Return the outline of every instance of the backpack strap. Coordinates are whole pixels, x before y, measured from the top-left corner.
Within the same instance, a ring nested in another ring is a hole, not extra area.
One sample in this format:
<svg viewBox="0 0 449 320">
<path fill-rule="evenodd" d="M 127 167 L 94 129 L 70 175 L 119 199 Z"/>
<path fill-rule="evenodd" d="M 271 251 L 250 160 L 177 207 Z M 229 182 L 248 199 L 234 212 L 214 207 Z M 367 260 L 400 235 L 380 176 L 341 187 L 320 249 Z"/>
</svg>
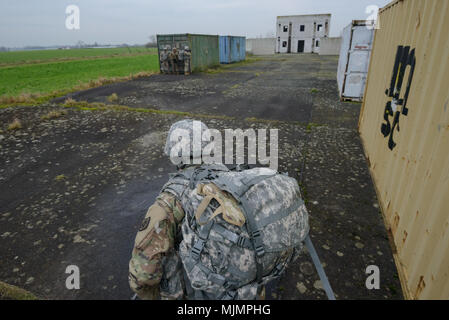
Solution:
<svg viewBox="0 0 449 320">
<path fill-rule="evenodd" d="M 230 241 L 236 245 L 242 248 L 244 248 L 252 250 L 253 248 L 252 244 L 250 239 L 243 236 L 240 236 L 218 224 L 215 224 L 212 229 L 224 238 Z"/>
<path fill-rule="evenodd" d="M 192 247 L 190 257 L 196 262 L 198 262 L 202 251 L 207 240 L 208 240 L 210 232 L 214 224 L 214 221 L 212 220 L 205 225 L 201 227 L 201 229 L 199 233 L 199 238 Z M 194 267 L 192 265 L 190 269 Z"/>
<path fill-rule="evenodd" d="M 246 199 L 242 198 L 240 200 L 243 208 L 246 214 L 248 230 L 249 234 L 250 234 L 253 247 L 253 249 L 255 252 L 256 267 L 257 275 L 257 281 L 259 284 L 262 280 L 263 274 L 262 276 L 263 268 L 262 263 L 262 259 L 265 254 L 265 250 L 261 235 L 261 231 L 258 228 L 257 224 L 255 220 L 254 214 Z"/>
<path fill-rule="evenodd" d="M 324 289 L 329 300 L 336 300 L 335 296 L 327 277 L 321 263 L 314 247 L 311 240 L 310 235 L 307 235 L 305 242 L 307 248 L 310 254 L 323 286 Z"/>
</svg>

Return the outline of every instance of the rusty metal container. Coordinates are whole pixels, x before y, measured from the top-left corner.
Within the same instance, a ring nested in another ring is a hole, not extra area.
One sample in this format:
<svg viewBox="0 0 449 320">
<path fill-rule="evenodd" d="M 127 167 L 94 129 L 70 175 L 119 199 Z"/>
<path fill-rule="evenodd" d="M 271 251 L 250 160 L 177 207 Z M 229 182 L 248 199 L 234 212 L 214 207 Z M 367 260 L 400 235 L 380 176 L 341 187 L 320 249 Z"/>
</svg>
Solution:
<svg viewBox="0 0 449 320">
<path fill-rule="evenodd" d="M 396 0 L 379 11 L 380 29 L 376 30 L 363 106 L 359 122 L 359 129 L 383 214 L 389 234 L 405 297 L 411 299 L 449 299 L 449 41 L 449 0 Z"/>
<path fill-rule="evenodd" d="M 230 36 L 219 36 L 220 64 L 228 64 L 236 62 L 243 61 L 246 59 L 246 37 Z"/>
<path fill-rule="evenodd" d="M 184 34 L 169 34 L 167 35 L 157 35 L 158 51 L 159 55 L 162 50 L 167 46 L 171 48 L 175 47 L 179 50 L 183 50 L 186 45 L 191 49 L 191 68 L 193 72 L 202 71 L 215 66 L 219 65 L 219 43 L 217 35 Z"/>
</svg>

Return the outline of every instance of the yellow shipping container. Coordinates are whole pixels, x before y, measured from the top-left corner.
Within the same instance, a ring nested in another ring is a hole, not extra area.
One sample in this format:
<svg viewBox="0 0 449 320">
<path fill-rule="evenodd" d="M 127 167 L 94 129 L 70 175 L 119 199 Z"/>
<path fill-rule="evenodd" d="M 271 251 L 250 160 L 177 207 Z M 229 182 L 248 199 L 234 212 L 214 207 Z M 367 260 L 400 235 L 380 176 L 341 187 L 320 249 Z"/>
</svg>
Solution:
<svg viewBox="0 0 449 320">
<path fill-rule="evenodd" d="M 380 28 L 376 31 L 365 95 L 359 122 L 359 128 L 368 161 L 392 245 L 405 296 L 410 299 L 449 299 L 449 0 L 396 0 L 379 11 Z"/>
</svg>

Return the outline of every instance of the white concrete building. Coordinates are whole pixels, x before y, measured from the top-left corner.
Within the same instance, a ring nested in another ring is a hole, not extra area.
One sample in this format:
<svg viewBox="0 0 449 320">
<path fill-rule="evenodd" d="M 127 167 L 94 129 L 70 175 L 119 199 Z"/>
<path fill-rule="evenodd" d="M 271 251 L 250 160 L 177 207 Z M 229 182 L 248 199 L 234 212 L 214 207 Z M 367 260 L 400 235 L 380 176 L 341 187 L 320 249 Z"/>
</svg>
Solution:
<svg viewBox="0 0 449 320">
<path fill-rule="evenodd" d="M 315 15 L 304 15 L 282 16 L 277 16 L 276 29 L 276 53 L 320 53 L 321 39 L 329 36 L 331 16 L 331 14 L 317 14 Z"/>
<path fill-rule="evenodd" d="M 276 39 L 274 38 L 255 38 L 253 39 L 246 39 L 246 49 L 247 53 L 257 55 L 270 55 L 275 53 Z"/>
<path fill-rule="evenodd" d="M 342 39 L 341 37 L 324 37 L 326 38 L 321 38 L 320 49 L 319 55 L 336 55 L 338 56 L 340 53 L 340 51 Z"/>
</svg>

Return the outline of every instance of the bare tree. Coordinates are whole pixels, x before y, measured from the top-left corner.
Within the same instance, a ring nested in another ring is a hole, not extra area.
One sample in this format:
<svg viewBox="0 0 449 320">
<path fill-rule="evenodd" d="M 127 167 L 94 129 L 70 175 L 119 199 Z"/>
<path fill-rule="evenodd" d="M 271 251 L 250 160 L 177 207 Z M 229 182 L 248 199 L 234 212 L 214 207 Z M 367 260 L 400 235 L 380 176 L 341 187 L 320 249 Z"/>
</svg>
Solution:
<svg viewBox="0 0 449 320">
<path fill-rule="evenodd" d="M 147 48 L 153 48 L 157 47 L 157 36 L 155 35 L 150 35 L 149 37 L 149 41 L 146 45 Z"/>
</svg>

